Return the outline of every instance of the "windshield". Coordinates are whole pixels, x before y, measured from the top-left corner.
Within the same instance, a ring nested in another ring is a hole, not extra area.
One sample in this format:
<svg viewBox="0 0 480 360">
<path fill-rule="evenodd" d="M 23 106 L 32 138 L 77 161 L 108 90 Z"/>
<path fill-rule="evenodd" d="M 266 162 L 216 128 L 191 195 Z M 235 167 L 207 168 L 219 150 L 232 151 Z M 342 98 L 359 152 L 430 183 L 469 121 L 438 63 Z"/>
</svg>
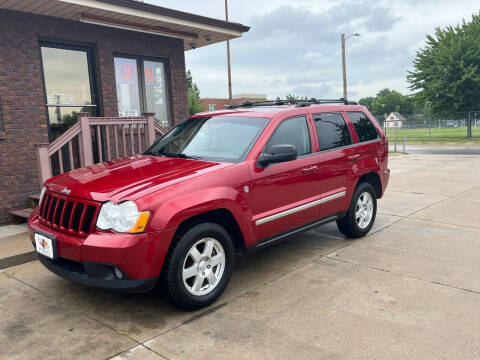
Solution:
<svg viewBox="0 0 480 360">
<path fill-rule="evenodd" d="M 213 117 L 191 118 L 182 122 L 151 146 L 145 153 L 160 156 L 164 156 L 181 157 L 223 162 L 238 162 L 243 161 L 270 119 L 264 118 L 260 118 L 229 116 L 215 116 Z"/>
</svg>

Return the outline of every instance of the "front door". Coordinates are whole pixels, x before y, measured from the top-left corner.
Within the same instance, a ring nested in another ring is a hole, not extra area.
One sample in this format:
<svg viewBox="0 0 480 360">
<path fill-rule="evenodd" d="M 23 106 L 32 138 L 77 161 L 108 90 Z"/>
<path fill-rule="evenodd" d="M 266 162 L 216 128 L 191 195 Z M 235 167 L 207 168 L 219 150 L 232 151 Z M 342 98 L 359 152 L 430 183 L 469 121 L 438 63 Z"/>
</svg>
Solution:
<svg viewBox="0 0 480 360">
<path fill-rule="evenodd" d="M 296 116 L 282 121 L 268 142 L 264 151 L 268 151 L 272 145 L 287 144 L 295 145 L 298 157 L 296 160 L 275 164 L 262 168 L 257 165 L 252 177 L 253 225 L 255 229 L 256 240 L 265 239 L 288 230 L 313 222 L 318 218 L 318 207 L 313 204 L 320 191 L 318 173 L 315 162 L 315 158 L 312 154 L 312 147 L 308 123 L 306 116 Z"/>
</svg>

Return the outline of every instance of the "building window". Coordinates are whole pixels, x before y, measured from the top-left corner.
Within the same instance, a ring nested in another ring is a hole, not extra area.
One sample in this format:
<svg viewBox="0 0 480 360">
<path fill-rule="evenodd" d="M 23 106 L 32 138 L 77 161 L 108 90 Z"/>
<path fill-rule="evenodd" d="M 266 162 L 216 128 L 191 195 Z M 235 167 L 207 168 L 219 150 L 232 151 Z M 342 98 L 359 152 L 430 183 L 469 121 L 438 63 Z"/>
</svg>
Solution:
<svg viewBox="0 0 480 360">
<path fill-rule="evenodd" d="M 215 109 L 215 105 L 213 104 L 208 104 L 208 110 L 210 111 L 214 111 Z"/>
<path fill-rule="evenodd" d="M 93 51 L 90 47 L 69 45 L 60 43 L 42 42 L 40 44 L 41 48 L 44 82 L 46 93 L 46 105 L 48 114 L 49 126 L 49 137 L 51 142 L 65 132 L 68 128 L 77 122 L 77 112 L 88 112 L 94 116 L 97 116 L 97 103 L 95 74 L 93 67 Z"/>
<path fill-rule="evenodd" d="M 351 136 L 347 125 L 344 119 L 340 113 L 325 113 L 323 114 L 318 114 L 314 115 L 314 118 L 320 147 L 320 151 L 328 150 L 349 145 L 351 144 Z"/>
<path fill-rule="evenodd" d="M 169 112 L 169 108 L 166 66 L 164 61 L 153 60 L 136 57 L 114 57 L 119 117 L 139 116 L 145 112 L 155 113 L 155 119 L 159 124 L 166 125 L 170 125 L 171 123 Z"/>
</svg>

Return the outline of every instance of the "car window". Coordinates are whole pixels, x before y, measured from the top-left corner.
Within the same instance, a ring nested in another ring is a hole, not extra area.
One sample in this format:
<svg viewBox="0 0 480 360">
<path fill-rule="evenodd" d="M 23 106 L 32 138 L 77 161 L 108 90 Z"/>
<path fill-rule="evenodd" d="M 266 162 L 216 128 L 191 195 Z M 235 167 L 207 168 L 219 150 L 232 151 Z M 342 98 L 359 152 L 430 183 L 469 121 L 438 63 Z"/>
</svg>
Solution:
<svg viewBox="0 0 480 360">
<path fill-rule="evenodd" d="M 235 116 L 211 116 L 213 117 L 191 118 L 182 122 L 152 145 L 145 153 L 161 156 L 193 157 L 205 160 L 231 162 L 238 162 L 243 160 L 251 149 L 270 119 L 266 118 L 259 118 Z"/>
<path fill-rule="evenodd" d="M 379 135 L 375 127 L 367 116 L 362 112 L 348 112 L 348 115 L 353 124 L 358 136 L 360 142 L 371 141 L 379 138 Z"/>
<path fill-rule="evenodd" d="M 311 147 L 310 136 L 306 116 L 299 116 L 286 119 L 277 128 L 267 144 L 266 149 L 267 153 L 269 148 L 275 145 L 294 145 L 296 148 L 298 157 L 304 155 L 311 153 Z"/>
<path fill-rule="evenodd" d="M 320 147 L 320 151 L 328 150 L 352 144 L 351 143 L 351 136 L 347 125 L 343 117 L 340 113 L 324 113 L 320 114 L 315 114 L 314 118 Z"/>
</svg>

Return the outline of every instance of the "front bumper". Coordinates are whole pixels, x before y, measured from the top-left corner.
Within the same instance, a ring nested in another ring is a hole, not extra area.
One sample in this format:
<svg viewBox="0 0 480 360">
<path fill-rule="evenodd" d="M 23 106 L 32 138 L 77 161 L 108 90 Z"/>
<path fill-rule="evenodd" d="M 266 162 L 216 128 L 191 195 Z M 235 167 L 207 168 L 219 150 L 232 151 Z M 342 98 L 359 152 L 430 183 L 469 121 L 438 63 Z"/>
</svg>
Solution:
<svg viewBox="0 0 480 360">
<path fill-rule="evenodd" d="M 91 276 L 87 272 L 85 264 L 77 263 L 60 257 L 54 260 L 52 260 L 40 254 L 38 256 L 40 262 L 48 269 L 52 272 L 61 277 L 76 283 L 87 286 L 106 289 L 123 292 L 143 292 L 151 290 L 155 285 L 157 281 L 157 277 L 141 279 L 117 279 L 105 272 L 105 276 L 100 278 Z M 110 265 L 102 264 L 104 266 L 108 266 Z"/>
<path fill-rule="evenodd" d="M 37 218 L 38 210 L 36 209 L 32 214 L 28 221 L 30 237 L 34 246 L 34 233 L 37 232 L 54 238 L 58 257 L 53 260 L 39 254 L 39 258 L 42 264 L 55 274 L 77 283 L 89 286 L 128 292 L 134 292 L 147 291 L 154 286 L 160 273 L 172 238 L 175 230 L 161 231 L 137 234 L 125 234 L 109 232 L 96 231 L 83 238 L 74 235 L 46 225 Z M 121 278 L 118 277 L 118 271 L 122 274 Z"/>
</svg>

